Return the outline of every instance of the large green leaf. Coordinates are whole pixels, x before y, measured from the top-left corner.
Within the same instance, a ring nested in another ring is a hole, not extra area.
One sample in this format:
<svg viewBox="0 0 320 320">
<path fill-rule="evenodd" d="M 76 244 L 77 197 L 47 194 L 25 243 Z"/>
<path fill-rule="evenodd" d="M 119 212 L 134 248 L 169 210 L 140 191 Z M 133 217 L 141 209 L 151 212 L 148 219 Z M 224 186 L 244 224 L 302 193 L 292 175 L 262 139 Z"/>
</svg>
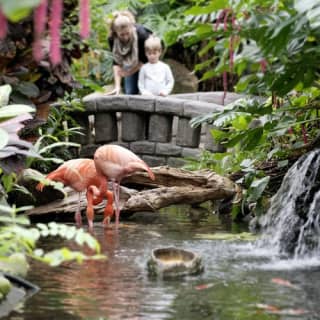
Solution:
<svg viewBox="0 0 320 320">
<path fill-rule="evenodd" d="M 26 96 L 30 98 L 34 98 L 38 96 L 39 96 L 40 92 L 39 88 L 34 84 L 30 82 L 21 82 L 16 86 L 16 90 Z"/>
<path fill-rule="evenodd" d="M 319 1 L 317 0 L 295 0 L 294 4 L 294 8 L 300 13 L 302 14 L 313 9 L 314 7 L 319 6 Z"/>
<path fill-rule="evenodd" d="M 39 5 L 41 1 L 42 0 L 26 0 L 20 1 L 4 0 L 0 0 L 0 4 L 4 13 L 7 18 L 13 22 L 17 22 L 22 19 L 28 16 L 33 8 Z"/>
<path fill-rule="evenodd" d="M 261 139 L 263 135 L 263 128 L 259 127 L 257 128 L 251 129 L 247 131 L 246 130 L 246 134 L 243 139 L 241 143 L 242 148 L 245 150 L 251 150 L 255 148 L 261 141 Z"/>
<path fill-rule="evenodd" d="M 8 105 L 10 94 L 12 90 L 11 86 L 8 84 L 0 86 L 0 107 L 2 107 Z"/>
<path fill-rule="evenodd" d="M 9 140 L 9 137 L 7 132 L 1 128 L 0 129 L 0 150 L 6 146 Z"/>
<path fill-rule="evenodd" d="M 261 196 L 263 192 L 267 186 L 270 180 L 270 176 L 269 176 L 258 179 L 257 179 L 252 182 L 248 191 L 249 196 L 248 197 L 248 201 L 251 202 L 256 202 Z"/>
<path fill-rule="evenodd" d="M 22 114 L 34 112 L 35 111 L 34 108 L 31 107 L 26 105 L 21 105 L 15 104 L 17 105 L 11 105 L 0 108 L 0 119 L 3 118 L 9 118 L 17 116 Z"/>
<path fill-rule="evenodd" d="M 211 1 L 209 5 L 205 6 L 197 6 L 193 7 L 185 12 L 186 15 L 194 15 L 209 14 L 215 11 L 223 9 L 229 6 L 229 1 L 227 0 L 214 0 L 216 1 Z"/>
</svg>

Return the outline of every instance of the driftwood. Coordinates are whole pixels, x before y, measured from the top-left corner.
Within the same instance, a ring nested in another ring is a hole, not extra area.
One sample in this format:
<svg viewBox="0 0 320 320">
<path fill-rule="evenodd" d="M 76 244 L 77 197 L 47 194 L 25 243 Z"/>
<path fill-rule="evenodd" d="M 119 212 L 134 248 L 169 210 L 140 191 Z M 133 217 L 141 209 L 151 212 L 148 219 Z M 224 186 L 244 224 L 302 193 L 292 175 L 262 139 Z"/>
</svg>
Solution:
<svg viewBox="0 0 320 320">
<path fill-rule="evenodd" d="M 137 173 L 130 176 L 123 180 L 123 183 L 133 185 L 140 187 L 149 187 L 150 189 L 139 191 L 121 186 L 121 210 L 125 212 L 150 211 L 155 211 L 161 208 L 174 204 L 179 204 L 183 203 L 194 204 L 201 203 L 209 200 L 228 199 L 239 196 L 241 192 L 240 188 L 228 178 L 219 175 L 209 170 L 195 171 L 189 171 L 181 169 L 166 167 L 157 167 L 152 169 L 156 177 L 155 181 L 151 181 L 145 173 Z M 28 211 L 27 214 L 32 216 L 53 213 L 75 212 L 78 201 L 78 194 L 69 188 L 65 188 L 67 195 L 64 199 L 55 201 L 45 205 L 40 206 Z M 105 203 L 103 202 L 95 207 L 97 213 L 102 213 Z M 85 209 L 86 205 L 85 193 L 81 197 L 81 209 Z"/>
</svg>

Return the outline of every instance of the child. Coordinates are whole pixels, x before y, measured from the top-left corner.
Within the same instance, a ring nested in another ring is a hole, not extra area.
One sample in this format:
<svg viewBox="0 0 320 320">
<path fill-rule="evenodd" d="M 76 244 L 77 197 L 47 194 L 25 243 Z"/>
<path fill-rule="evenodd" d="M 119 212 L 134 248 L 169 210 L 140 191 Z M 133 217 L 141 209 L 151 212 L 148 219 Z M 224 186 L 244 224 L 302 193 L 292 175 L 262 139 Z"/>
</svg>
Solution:
<svg viewBox="0 0 320 320">
<path fill-rule="evenodd" d="M 145 52 L 148 59 L 148 62 L 142 66 L 139 73 L 138 84 L 139 90 L 142 95 L 153 95 L 166 96 L 170 94 L 173 88 L 174 84 L 174 79 L 170 67 L 166 64 L 159 60 L 161 53 L 162 48 L 160 38 L 151 35 L 145 42 Z"/>
</svg>

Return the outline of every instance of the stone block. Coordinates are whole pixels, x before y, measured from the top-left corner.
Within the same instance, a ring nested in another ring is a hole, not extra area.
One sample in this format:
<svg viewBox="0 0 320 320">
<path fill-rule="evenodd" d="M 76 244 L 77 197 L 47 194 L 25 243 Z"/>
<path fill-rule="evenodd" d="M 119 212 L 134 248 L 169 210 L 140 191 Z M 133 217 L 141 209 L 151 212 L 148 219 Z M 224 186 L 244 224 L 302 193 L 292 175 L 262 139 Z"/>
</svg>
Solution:
<svg viewBox="0 0 320 320">
<path fill-rule="evenodd" d="M 97 112 L 104 112 L 117 111 L 118 109 L 118 108 L 114 106 L 113 102 L 116 97 L 114 96 L 100 95 L 100 96 L 96 98 L 96 108 Z M 123 105 L 126 101 L 127 100 L 123 99 L 121 101 Z"/>
<path fill-rule="evenodd" d="M 170 115 L 151 114 L 153 115 L 150 115 L 149 125 L 148 138 L 150 141 L 161 142 L 167 142 L 171 141 L 172 131 L 172 127 L 173 117 Z"/>
<path fill-rule="evenodd" d="M 102 113 L 102 112 L 96 114 L 94 124 L 95 122 L 95 142 L 99 144 L 100 143 L 107 143 L 113 141 L 117 141 L 118 139 L 118 134 L 117 123 L 116 114 L 115 112 L 111 113 Z"/>
<path fill-rule="evenodd" d="M 168 97 L 156 97 L 155 104 L 155 111 L 156 113 L 165 114 L 177 115 L 182 116 L 183 114 L 183 100 L 172 98 Z"/>
<path fill-rule="evenodd" d="M 227 149 L 217 142 L 216 142 L 211 133 L 210 130 L 214 128 L 214 126 L 212 125 L 205 125 L 204 127 L 206 131 L 205 137 L 204 140 L 204 149 L 205 149 L 212 152 L 225 152 L 225 150 Z"/>
<path fill-rule="evenodd" d="M 169 143 L 157 143 L 155 152 L 157 155 L 172 156 L 177 156 L 175 157 L 181 156 L 182 148 L 182 147 Z"/>
<path fill-rule="evenodd" d="M 124 112 L 122 113 L 121 122 L 121 128 L 122 132 L 121 136 L 123 141 L 128 142 L 140 140 L 145 140 L 146 138 L 146 130 L 147 126 L 148 118 L 147 114 L 142 113 Z"/>
<path fill-rule="evenodd" d="M 171 167 L 180 168 L 187 164 L 187 161 L 181 158 L 177 157 L 169 157 L 167 161 L 167 165 Z"/>
<path fill-rule="evenodd" d="M 176 94 L 170 95 L 170 97 L 179 99 L 188 100 L 199 100 L 199 94 L 197 93 L 179 93 L 181 94 Z"/>
<path fill-rule="evenodd" d="M 201 157 L 202 151 L 201 149 L 193 148 L 183 148 L 182 151 L 182 156 L 183 158 L 187 157 L 191 158 L 198 159 Z"/>
<path fill-rule="evenodd" d="M 191 120 L 188 118 L 184 118 L 180 117 L 178 123 L 178 127 L 176 139 L 176 144 L 180 146 L 186 147 L 197 148 L 200 142 L 200 137 L 201 129 L 200 127 L 194 128 L 191 127 L 189 121 Z"/>
<path fill-rule="evenodd" d="M 96 96 L 92 95 L 93 96 L 88 96 L 84 97 L 82 101 L 84 105 L 86 111 L 90 113 L 95 113 L 97 109 L 96 104 Z"/>
<path fill-rule="evenodd" d="M 96 150 L 100 145 L 94 144 L 83 145 L 80 151 L 79 157 L 82 158 L 93 158 L 93 156 Z"/>
<path fill-rule="evenodd" d="M 143 155 L 142 158 L 150 167 L 154 167 L 166 165 L 167 163 L 166 157 L 159 157 L 155 156 Z"/>
<path fill-rule="evenodd" d="M 127 110 L 128 106 L 128 95 L 118 95 L 116 96 L 112 96 L 112 109 L 116 111 L 123 111 Z"/>
<path fill-rule="evenodd" d="M 153 96 L 133 95 L 129 95 L 128 97 L 128 101 L 127 110 L 130 111 L 137 111 L 148 112 L 153 113 L 155 110 L 155 97 Z"/>
<path fill-rule="evenodd" d="M 185 117 L 189 117 L 191 118 L 197 116 L 214 112 L 221 111 L 224 109 L 221 105 L 199 101 L 185 101 L 184 104 L 184 110 L 183 114 Z"/>
<path fill-rule="evenodd" d="M 207 102 L 216 104 L 221 105 L 226 105 L 234 101 L 243 97 L 245 97 L 243 95 L 232 92 L 227 92 L 226 96 L 224 100 L 224 104 L 223 104 L 223 100 L 224 92 L 222 91 L 219 91 L 215 92 L 199 92 L 199 100 L 201 101 L 205 101 Z"/>
<path fill-rule="evenodd" d="M 143 141 L 138 141 L 130 143 L 130 150 L 137 154 L 149 154 L 153 155 L 155 152 L 156 145 L 155 142 Z"/>
</svg>

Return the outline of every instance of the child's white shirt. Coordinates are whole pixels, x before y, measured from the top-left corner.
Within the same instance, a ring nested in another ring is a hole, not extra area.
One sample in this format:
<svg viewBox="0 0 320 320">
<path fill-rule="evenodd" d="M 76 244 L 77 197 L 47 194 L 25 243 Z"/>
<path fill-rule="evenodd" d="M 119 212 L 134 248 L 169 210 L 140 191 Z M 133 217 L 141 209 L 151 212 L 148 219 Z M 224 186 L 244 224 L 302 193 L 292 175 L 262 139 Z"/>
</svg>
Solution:
<svg viewBox="0 0 320 320">
<path fill-rule="evenodd" d="M 147 63 L 142 66 L 139 72 L 138 87 L 141 94 L 145 94 L 160 95 L 160 93 L 166 95 L 170 94 L 173 88 L 174 84 L 174 79 L 170 67 L 166 64 L 161 61 L 156 62 L 158 63 Z"/>
</svg>

